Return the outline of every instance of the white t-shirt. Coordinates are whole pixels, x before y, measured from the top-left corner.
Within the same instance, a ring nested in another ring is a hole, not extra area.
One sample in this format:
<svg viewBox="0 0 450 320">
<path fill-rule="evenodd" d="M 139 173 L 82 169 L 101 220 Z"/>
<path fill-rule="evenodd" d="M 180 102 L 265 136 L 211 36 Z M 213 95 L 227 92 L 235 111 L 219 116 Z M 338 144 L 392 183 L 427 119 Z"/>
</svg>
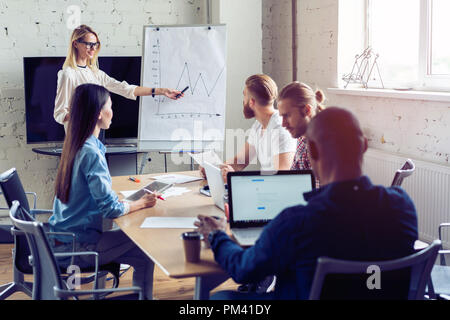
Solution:
<svg viewBox="0 0 450 320">
<path fill-rule="evenodd" d="M 58 72 L 57 91 L 55 100 L 54 117 L 57 122 L 61 124 L 64 124 L 63 120 L 69 111 L 70 100 L 74 92 L 76 87 L 82 84 L 89 83 L 100 85 L 112 92 L 133 100 L 137 100 L 134 91 L 137 86 L 129 84 L 125 81 L 120 82 L 110 77 L 104 72 L 100 70 L 96 72 L 92 71 L 89 67 L 77 67 L 76 69 L 68 67 Z"/>
<path fill-rule="evenodd" d="M 247 141 L 249 145 L 253 146 L 256 151 L 257 158 L 261 166 L 261 170 L 274 170 L 273 156 L 289 152 L 296 152 L 296 139 L 292 138 L 290 134 L 286 129 L 282 127 L 282 117 L 278 116 L 280 115 L 277 109 L 271 117 L 265 130 L 263 130 L 261 123 L 256 120 L 250 129 L 250 133 Z"/>
</svg>

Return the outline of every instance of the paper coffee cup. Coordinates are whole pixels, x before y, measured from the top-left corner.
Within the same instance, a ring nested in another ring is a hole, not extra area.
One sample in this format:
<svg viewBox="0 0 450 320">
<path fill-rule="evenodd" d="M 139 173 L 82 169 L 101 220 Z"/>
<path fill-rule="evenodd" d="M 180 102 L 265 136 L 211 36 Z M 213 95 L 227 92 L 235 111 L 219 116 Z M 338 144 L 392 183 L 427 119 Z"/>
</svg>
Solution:
<svg viewBox="0 0 450 320">
<path fill-rule="evenodd" d="M 187 262 L 196 262 L 200 261 L 201 241 L 204 237 L 198 232 L 192 231 L 194 232 L 186 232 L 182 233 L 181 237 L 183 241 L 184 250 L 185 254 L 185 258 Z"/>
</svg>

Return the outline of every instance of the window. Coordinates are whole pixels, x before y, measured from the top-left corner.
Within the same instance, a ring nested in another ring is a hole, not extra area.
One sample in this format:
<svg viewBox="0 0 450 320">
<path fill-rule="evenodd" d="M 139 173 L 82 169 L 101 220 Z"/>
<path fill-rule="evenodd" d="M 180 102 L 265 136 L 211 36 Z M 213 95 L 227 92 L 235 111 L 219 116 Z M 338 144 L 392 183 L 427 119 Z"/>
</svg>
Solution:
<svg viewBox="0 0 450 320">
<path fill-rule="evenodd" d="M 379 56 L 378 63 L 385 88 L 443 89 L 450 89 L 450 43 L 448 36 L 450 29 L 450 0 L 366 0 L 366 46 L 370 46 Z"/>
</svg>

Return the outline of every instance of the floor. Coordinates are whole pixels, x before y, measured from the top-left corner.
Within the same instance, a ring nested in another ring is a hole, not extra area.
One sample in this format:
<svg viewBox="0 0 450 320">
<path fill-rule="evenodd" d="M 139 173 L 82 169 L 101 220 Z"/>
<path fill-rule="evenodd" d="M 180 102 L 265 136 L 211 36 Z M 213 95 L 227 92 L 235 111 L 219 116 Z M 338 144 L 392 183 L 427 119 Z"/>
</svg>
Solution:
<svg viewBox="0 0 450 320">
<path fill-rule="evenodd" d="M 154 298 L 158 300 L 192 300 L 194 292 L 195 278 L 179 279 L 173 279 L 166 276 L 156 265 L 154 276 Z M 12 253 L 13 244 L 0 244 L 0 286 L 11 281 L 13 277 L 12 270 Z M 121 278 L 120 283 L 120 287 L 124 287 L 131 286 L 132 273 L 132 269 L 129 269 Z M 230 279 L 224 283 L 213 291 L 214 292 L 220 290 L 237 290 L 237 284 L 232 280 Z M 32 300 L 28 296 L 19 292 L 10 296 L 7 300 Z M 32 276 L 26 276 L 26 281 L 32 281 Z"/>
</svg>

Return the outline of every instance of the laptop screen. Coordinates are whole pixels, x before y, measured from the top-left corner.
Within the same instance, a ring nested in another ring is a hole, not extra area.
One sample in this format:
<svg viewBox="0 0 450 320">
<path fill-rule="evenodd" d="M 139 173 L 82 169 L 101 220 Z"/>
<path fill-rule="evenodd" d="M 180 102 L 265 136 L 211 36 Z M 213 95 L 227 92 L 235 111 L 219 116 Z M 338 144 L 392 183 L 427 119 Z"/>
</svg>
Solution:
<svg viewBox="0 0 450 320">
<path fill-rule="evenodd" d="M 272 175 L 261 175 L 259 171 L 249 172 L 251 171 L 237 172 L 229 173 L 228 179 L 229 191 L 230 213 L 230 227 L 246 227 L 263 225 L 275 217 L 284 209 L 288 207 L 306 203 L 303 196 L 304 192 L 311 191 L 315 185 L 313 174 L 311 170 L 303 170 L 299 171 L 279 171 Z"/>
</svg>

